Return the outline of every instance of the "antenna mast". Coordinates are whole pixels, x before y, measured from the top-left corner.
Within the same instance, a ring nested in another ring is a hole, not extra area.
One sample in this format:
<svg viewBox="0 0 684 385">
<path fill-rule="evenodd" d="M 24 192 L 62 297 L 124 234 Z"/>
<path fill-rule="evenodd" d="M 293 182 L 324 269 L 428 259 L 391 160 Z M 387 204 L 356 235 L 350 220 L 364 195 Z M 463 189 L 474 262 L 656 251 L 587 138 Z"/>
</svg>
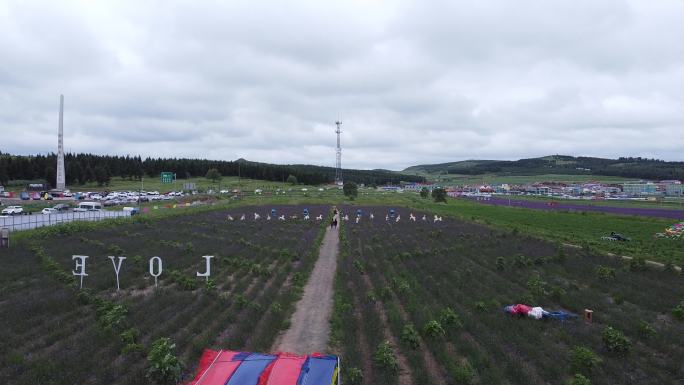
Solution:
<svg viewBox="0 0 684 385">
<path fill-rule="evenodd" d="M 337 136 L 336 157 L 335 183 L 338 185 L 342 185 L 343 184 L 341 164 L 341 149 L 340 138 L 342 121 L 338 117 L 338 119 L 335 123 L 337 128 L 336 128 L 335 132 Z"/>
<path fill-rule="evenodd" d="M 64 96 L 60 94 L 60 109 L 59 114 L 58 137 L 58 150 L 57 159 L 56 182 L 56 186 L 55 186 L 57 190 L 65 190 L 66 186 L 65 179 L 64 150 L 63 145 L 63 114 Z"/>
</svg>

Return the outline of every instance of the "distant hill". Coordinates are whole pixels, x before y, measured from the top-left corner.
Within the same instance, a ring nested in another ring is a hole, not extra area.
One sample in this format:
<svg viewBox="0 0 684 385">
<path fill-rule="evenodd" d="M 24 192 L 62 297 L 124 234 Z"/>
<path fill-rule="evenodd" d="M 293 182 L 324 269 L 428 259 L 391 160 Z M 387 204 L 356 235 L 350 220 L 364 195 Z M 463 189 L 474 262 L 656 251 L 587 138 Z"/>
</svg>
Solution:
<svg viewBox="0 0 684 385">
<path fill-rule="evenodd" d="M 562 155 L 551 155 L 546 157 L 522 159 L 514 161 L 472 160 L 438 164 L 411 166 L 402 172 L 421 175 L 430 174 L 450 174 L 473 175 L 491 174 L 504 175 L 531 175 L 554 174 L 577 175 L 602 175 L 655 180 L 672 179 L 684 179 L 684 162 L 668 162 L 661 160 L 636 157 L 621 157 L 617 159 L 612 159 L 589 157 L 577 157 Z"/>
<path fill-rule="evenodd" d="M 462 161 L 443 163 L 412 166 L 402 170 L 402 173 L 419 175 L 424 174 L 431 174 L 448 173 L 448 170 L 453 169 L 464 169 L 473 167 L 482 164 L 493 162 L 498 162 L 495 160 L 466 160 Z"/>
</svg>

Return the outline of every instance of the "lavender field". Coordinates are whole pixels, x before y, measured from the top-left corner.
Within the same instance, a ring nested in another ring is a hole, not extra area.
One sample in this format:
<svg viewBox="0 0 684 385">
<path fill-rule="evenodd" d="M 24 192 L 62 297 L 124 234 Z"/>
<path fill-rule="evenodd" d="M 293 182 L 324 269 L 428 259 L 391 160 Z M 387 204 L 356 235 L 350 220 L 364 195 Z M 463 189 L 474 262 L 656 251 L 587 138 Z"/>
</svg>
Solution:
<svg viewBox="0 0 684 385">
<path fill-rule="evenodd" d="M 684 219 L 684 210 L 668 209 L 662 209 L 635 207 L 631 208 L 625 207 L 597 206 L 584 204 L 551 202 L 509 199 L 505 198 L 494 197 L 484 198 L 469 197 L 465 199 L 473 200 L 480 203 L 499 206 L 508 206 L 544 210 L 576 211 L 580 212 L 582 211 L 603 212 L 612 214 L 655 217 L 668 218 L 676 220 L 680 220 Z"/>
</svg>

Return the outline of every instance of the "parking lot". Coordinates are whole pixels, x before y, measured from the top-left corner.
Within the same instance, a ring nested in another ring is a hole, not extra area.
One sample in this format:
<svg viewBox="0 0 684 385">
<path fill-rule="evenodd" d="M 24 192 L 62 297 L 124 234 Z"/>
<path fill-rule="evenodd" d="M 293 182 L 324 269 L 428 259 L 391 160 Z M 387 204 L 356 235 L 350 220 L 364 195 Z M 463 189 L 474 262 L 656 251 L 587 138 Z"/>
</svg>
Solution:
<svg viewBox="0 0 684 385">
<path fill-rule="evenodd" d="M 97 211 L 75 212 L 70 212 L 47 214 L 16 215 L 6 216 L 0 216 L 0 228 L 7 228 L 11 231 L 27 230 L 41 227 L 81 220 L 90 221 L 96 221 L 109 218 L 128 217 L 131 215 L 131 211 Z"/>
</svg>

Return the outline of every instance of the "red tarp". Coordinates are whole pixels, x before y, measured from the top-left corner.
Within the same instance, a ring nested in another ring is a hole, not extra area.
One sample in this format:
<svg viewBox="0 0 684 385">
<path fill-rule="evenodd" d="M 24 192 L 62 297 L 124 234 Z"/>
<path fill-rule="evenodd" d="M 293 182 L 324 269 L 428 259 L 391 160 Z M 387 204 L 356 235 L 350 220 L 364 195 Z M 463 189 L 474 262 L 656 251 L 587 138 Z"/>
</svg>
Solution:
<svg viewBox="0 0 684 385">
<path fill-rule="evenodd" d="M 336 384 L 338 379 L 338 357 L 316 353 L 310 355 L 298 355 L 291 353 L 278 353 L 270 355 L 242 352 L 205 350 L 200 359 L 197 373 L 195 377 L 188 385 L 327 385 Z"/>
</svg>

